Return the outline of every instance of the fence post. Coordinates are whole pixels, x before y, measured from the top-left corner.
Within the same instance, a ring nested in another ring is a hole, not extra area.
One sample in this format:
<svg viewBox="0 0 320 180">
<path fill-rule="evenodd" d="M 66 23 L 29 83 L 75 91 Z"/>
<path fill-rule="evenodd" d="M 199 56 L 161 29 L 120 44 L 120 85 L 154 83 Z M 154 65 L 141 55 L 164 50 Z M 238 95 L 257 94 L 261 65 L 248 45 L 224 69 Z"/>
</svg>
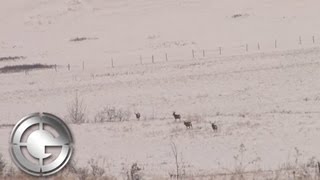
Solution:
<svg viewBox="0 0 320 180">
<path fill-rule="evenodd" d="M 165 54 L 166 60 L 167 61 L 168 61 L 168 57 L 167 53 Z"/>
<path fill-rule="evenodd" d="M 71 69 L 70 64 L 68 64 L 67 68 L 68 66 L 68 71 L 70 71 L 70 67 Z"/>
<path fill-rule="evenodd" d="M 152 63 L 154 63 L 154 55 L 152 55 Z"/>
<path fill-rule="evenodd" d="M 82 69 L 84 72 L 84 60 L 82 63 Z"/>
<path fill-rule="evenodd" d="M 57 66 L 56 63 L 54 67 L 56 72 L 57 72 Z"/>
<path fill-rule="evenodd" d="M 111 67 L 114 68 L 114 65 L 113 58 L 111 58 Z"/>
<path fill-rule="evenodd" d="M 275 45 L 274 43 L 276 49 L 277 47 L 277 40 L 275 40 Z"/>
<path fill-rule="evenodd" d="M 205 57 L 205 50 L 203 50 L 203 57 Z"/>
<path fill-rule="evenodd" d="M 300 35 L 299 38 L 299 45 L 302 45 L 302 40 Z"/>
<path fill-rule="evenodd" d="M 222 55 L 222 47 L 219 47 L 219 55 Z"/>
<path fill-rule="evenodd" d="M 312 36 L 313 45 L 315 42 L 315 38 L 316 37 Z"/>
<path fill-rule="evenodd" d="M 142 56 L 140 54 L 140 64 L 142 65 L 143 64 L 142 61 Z"/>
<path fill-rule="evenodd" d="M 257 48 L 258 46 L 258 50 L 260 50 L 260 43 L 258 43 Z"/>
<path fill-rule="evenodd" d="M 192 54 L 193 60 L 195 58 L 195 54 L 194 50 L 192 50 Z"/>
</svg>

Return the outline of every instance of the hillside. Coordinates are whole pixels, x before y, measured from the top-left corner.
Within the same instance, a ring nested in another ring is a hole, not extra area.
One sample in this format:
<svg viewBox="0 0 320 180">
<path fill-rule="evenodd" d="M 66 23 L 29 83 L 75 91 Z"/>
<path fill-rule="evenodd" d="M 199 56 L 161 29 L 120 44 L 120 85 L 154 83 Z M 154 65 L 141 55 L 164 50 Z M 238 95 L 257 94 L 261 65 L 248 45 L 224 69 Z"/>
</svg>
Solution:
<svg viewBox="0 0 320 180">
<path fill-rule="evenodd" d="M 91 158 L 98 160 L 110 175 L 121 178 L 132 163 L 137 162 L 142 168 L 145 179 L 168 179 L 168 173 L 174 173 L 175 165 L 170 144 L 175 143 L 179 153 L 181 168 L 185 173 L 185 178 L 226 178 L 223 174 L 238 173 L 239 163 L 245 164 L 243 171 L 260 178 L 275 177 L 279 171 L 286 178 L 292 178 L 290 172 L 301 165 L 313 164 L 320 159 L 319 135 L 320 71 L 320 40 L 319 3 L 315 1 L 241 0 L 237 1 L 197 0 L 158 1 L 136 0 L 132 1 L 118 0 L 76 0 L 54 1 L 44 0 L 26 1 L 10 0 L 0 5 L 0 67 L 38 63 L 52 65 L 49 69 L 35 70 L 24 70 L 12 73 L 0 73 L 0 152 L 9 163 L 8 141 L 12 125 L 27 114 L 34 112 L 51 112 L 68 121 L 68 109 L 77 94 L 86 106 L 86 123 L 78 125 L 69 123 L 75 139 L 75 159 L 78 166 L 85 166 Z M 112 122 L 94 123 L 95 117 L 105 107 L 112 107 L 129 112 L 131 116 L 123 122 Z M 172 115 L 173 110 L 182 115 L 181 122 L 175 122 Z M 192 121 L 193 129 L 186 129 L 183 123 L 184 119 Z M 218 132 L 212 132 L 210 122 L 216 122 L 219 128 Z M 139 112 L 143 115 L 139 122 L 135 119 L 133 112 Z M 236 159 L 243 154 L 242 160 Z"/>
</svg>

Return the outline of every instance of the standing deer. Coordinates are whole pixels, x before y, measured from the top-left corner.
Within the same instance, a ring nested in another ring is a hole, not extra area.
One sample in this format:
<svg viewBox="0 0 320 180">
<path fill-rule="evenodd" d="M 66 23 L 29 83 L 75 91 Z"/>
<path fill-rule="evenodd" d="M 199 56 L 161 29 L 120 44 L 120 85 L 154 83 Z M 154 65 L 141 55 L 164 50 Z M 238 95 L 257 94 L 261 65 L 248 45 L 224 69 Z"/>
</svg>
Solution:
<svg viewBox="0 0 320 180">
<path fill-rule="evenodd" d="M 192 122 L 190 121 L 184 121 L 184 126 L 185 124 L 186 128 L 192 128 Z"/>
<path fill-rule="evenodd" d="M 181 115 L 179 114 L 175 114 L 177 113 L 173 112 L 173 116 L 175 120 L 181 120 Z"/>
<path fill-rule="evenodd" d="M 212 123 L 211 124 L 212 128 L 215 133 L 218 129 L 218 126 L 214 123 L 216 122 Z"/>
<path fill-rule="evenodd" d="M 135 112 L 135 115 L 138 121 L 139 120 L 140 120 L 141 115 L 138 111 L 136 114 Z"/>
</svg>

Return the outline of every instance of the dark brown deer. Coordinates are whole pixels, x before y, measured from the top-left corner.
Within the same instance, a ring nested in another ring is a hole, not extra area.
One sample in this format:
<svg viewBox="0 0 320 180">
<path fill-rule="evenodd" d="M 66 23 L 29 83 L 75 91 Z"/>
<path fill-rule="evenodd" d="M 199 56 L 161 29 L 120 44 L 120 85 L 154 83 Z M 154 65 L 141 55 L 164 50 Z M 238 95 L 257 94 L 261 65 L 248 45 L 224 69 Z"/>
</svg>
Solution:
<svg viewBox="0 0 320 180">
<path fill-rule="evenodd" d="M 139 120 L 140 120 L 141 115 L 138 111 L 136 114 L 135 112 L 135 115 L 138 121 Z"/>
<path fill-rule="evenodd" d="M 181 120 L 181 115 L 179 114 L 175 114 L 177 113 L 173 112 L 173 116 L 175 120 Z"/>
<path fill-rule="evenodd" d="M 218 129 L 218 126 L 214 123 L 211 123 L 212 128 L 215 133 Z"/>
<path fill-rule="evenodd" d="M 185 124 L 186 128 L 192 128 L 192 122 L 190 121 L 184 121 L 184 126 Z"/>
</svg>

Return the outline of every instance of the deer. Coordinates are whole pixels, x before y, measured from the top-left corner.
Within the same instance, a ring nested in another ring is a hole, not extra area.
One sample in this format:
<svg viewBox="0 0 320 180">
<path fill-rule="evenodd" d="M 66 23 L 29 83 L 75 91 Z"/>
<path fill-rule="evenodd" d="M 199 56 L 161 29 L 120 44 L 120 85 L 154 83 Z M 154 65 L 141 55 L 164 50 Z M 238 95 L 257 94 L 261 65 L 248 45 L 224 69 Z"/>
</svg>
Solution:
<svg viewBox="0 0 320 180">
<path fill-rule="evenodd" d="M 184 125 L 185 125 L 187 129 L 190 128 L 192 128 L 192 122 L 190 121 L 184 121 Z"/>
<path fill-rule="evenodd" d="M 140 120 L 141 115 L 138 111 L 136 114 L 135 112 L 135 115 L 138 121 L 139 120 Z"/>
<path fill-rule="evenodd" d="M 211 123 L 212 128 L 215 133 L 218 129 L 218 127 L 215 123 L 214 121 L 213 123 Z"/>
<path fill-rule="evenodd" d="M 181 120 L 181 115 L 180 114 L 176 114 L 176 112 L 173 112 L 173 116 L 175 120 Z"/>
</svg>

